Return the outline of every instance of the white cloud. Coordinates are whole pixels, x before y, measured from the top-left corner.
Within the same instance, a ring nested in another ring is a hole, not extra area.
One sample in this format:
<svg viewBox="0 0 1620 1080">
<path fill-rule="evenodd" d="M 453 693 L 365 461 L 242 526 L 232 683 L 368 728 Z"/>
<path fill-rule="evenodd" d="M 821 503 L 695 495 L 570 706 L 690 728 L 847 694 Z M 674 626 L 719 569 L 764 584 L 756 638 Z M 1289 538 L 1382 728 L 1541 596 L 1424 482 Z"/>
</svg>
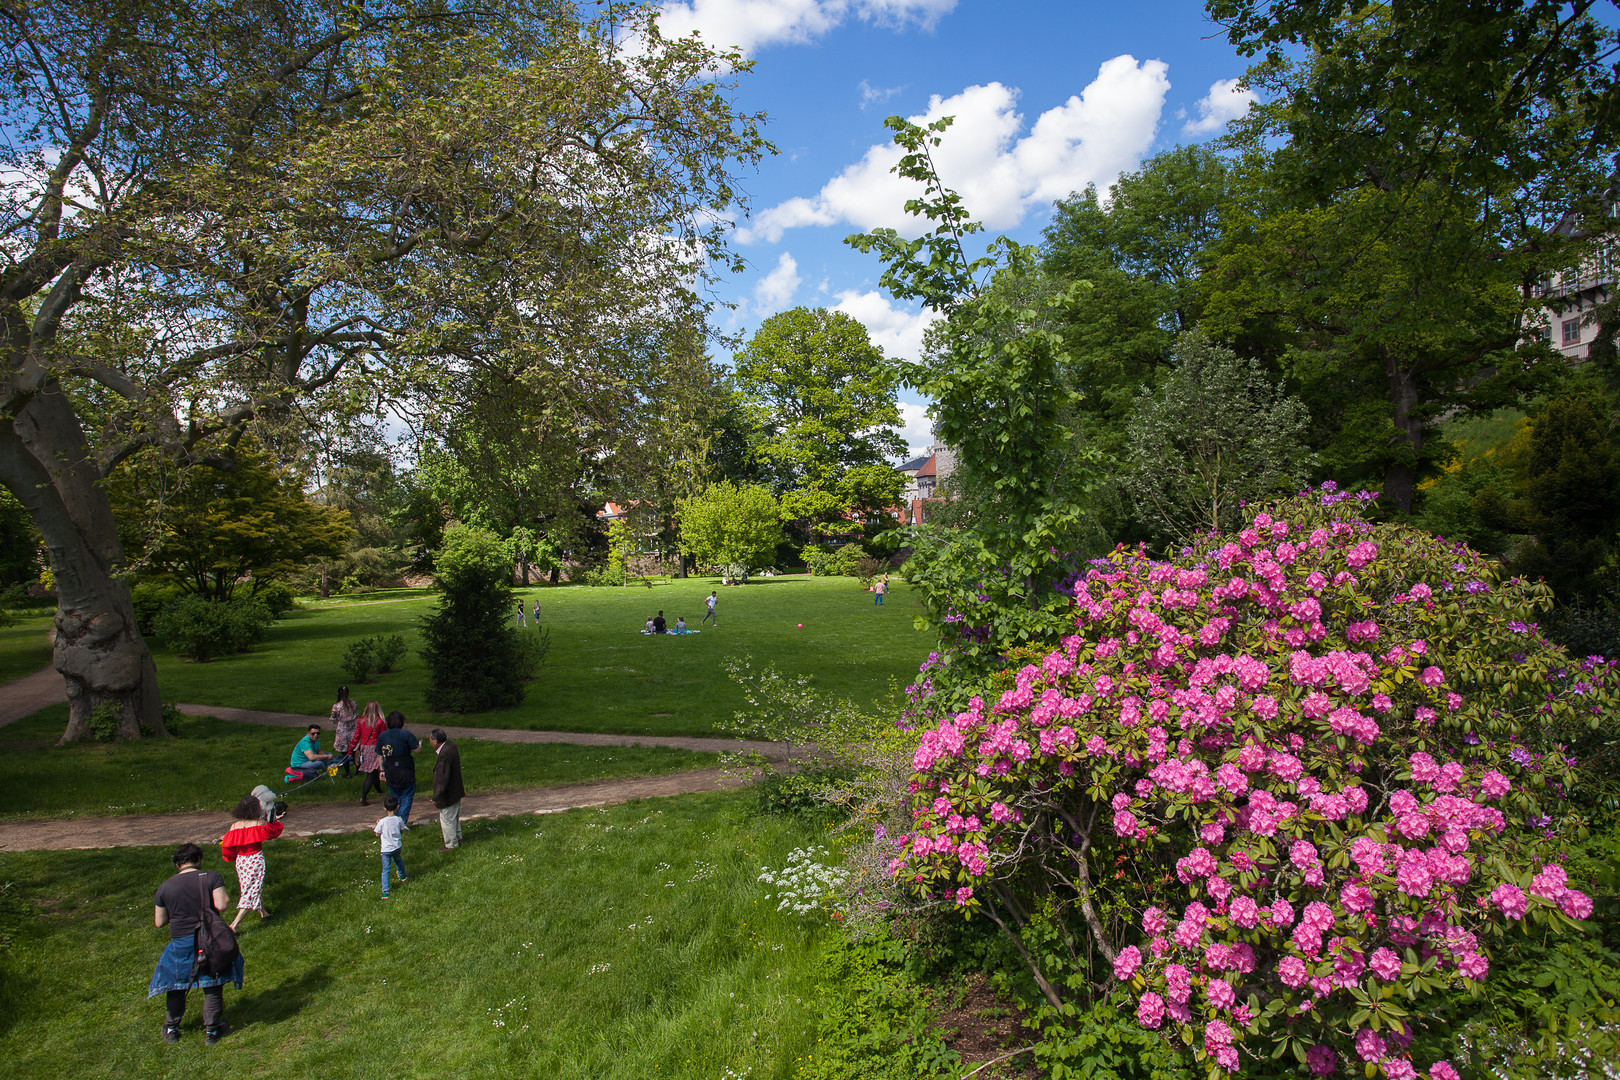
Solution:
<svg viewBox="0 0 1620 1080">
<path fill-rule="evenodd" d="M 789 253 L 783 252 L 780 256 L 776 267 L 755 285 L 753 294 L 759 314 L 766 314 L 781 310 L 787 307 L 802 280 L 797 271 L 797 263 Z"/>
<path fill-rule="evenodd" d="M 900 93 L 904 88 L 903 86 L 891 87 L 873 87 L 868 80 L 863 79 L 859 84 L 862 100 L 860 107 L 863 111 L 870 105 L 884 103 Z"/>
<path fill-rule="evenodd" d="M 847 290 L 838 293 L 838 303 L 831 309 L 848 314 L 864 325 L 872 342 L 880 347 L 888 357 L 915 361 L 921 359 L 923 335 L 928 325 L 941 316 L 930 308 L 915 312 L 893 305 L 885 294 L 875 291 L 862 292 Z"/>
<path fill-rule="evenodd" d="M 897 403 L 901 418 L 901 436 L 909 448 L 912 458 L 927 454 L 932 443 L 932 431 L 931 422 L 927 414 L 927 406 L 902 400 Z"/>
<path fill-rule="evenodd" d="M 922 125 L 950 114 L 956 119 L 933 153 L 942 181 L 962 195 L 969 211 L 992 230 L 1014 227 L 1028 212 L 1094 183 L 1105 190 L 1122 171 L 1134 167 L 1152 144 L 1170 84 L 1163 61 L 1142 61 L 1124 54 L 1102 63 L 1095 79 L 1080 94 L 1041 114 L 1027 132 L 1016 106 L 1019 91 L 996 82 L 968 88 L 950 98 L 932 97 L 927 112 L 910 119 Z M 890 173 L 902 153 L 892 143 L 873 145 L 860 160 L 829 181 L 814 198 L 795 197 L 762 212 L 735 234 L 739 242 L 778 241 L 786 229 L 847 223 L 862 229 L 892 227 L 911 237 L 925 231 L 924 222 L 905 213 L 904 202 L 920 194 L 920 186 Z"/>
<path fill-rule="evenodd" d="M 679 38 L 698 32 L 706 43 L 720 48 L 737 47 L 747 54 L 774 43 L 803 44 L 818 39 L 851 18 L 891 28 L 901 28 L 913 24 L 929 30 L 956 6 L 956 0 L 694 0 L 664 4 L 658 20 L 660 31 L 665 38 Z"/>
<path fill-rule="evenodd" d="M 1183 133 L 1189 135 L 1209 135 L 1225 127 L 1227 123 L 1244 115 L 1257 97 L 1252 91 L 1241 87 L 1239 78 L 1213 82 L 1207 95 L 1196 103 L 1198 119 L 1188 121 L 1183 128 Z"/>
</svg>

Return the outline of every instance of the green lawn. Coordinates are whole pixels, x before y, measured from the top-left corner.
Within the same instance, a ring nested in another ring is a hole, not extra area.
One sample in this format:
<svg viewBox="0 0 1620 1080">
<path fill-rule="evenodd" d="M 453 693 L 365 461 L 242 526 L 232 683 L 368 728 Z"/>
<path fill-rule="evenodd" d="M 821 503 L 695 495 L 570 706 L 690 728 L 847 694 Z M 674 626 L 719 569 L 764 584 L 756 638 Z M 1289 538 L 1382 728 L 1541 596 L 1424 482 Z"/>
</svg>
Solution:
<svg viewBox="0 0 1620 1080">
<path fill-rule="evenodd" d="M 46 614 L 20 615 L 14 624 L 0 629 L 0 684 L 34 673 L 49 664 L 52 658 L 52 648 L 46 636 L 53 625 L 53 616 Z"/>
<path fill-rule="evenodd" d="M 300 730 L 189 717 L 181 721 L 175 741 L 54 746 L 66 723 L 65 703 L 0 729 L 0 819 L 226 810 L 260 782 L 281 790 L 281 775 Z M 671 749 L 639 747 L 594 747 L 560 744 L 517 744 L 471 739 L 458 741 L 469 791 L 476 793 L 621 777 L 663 774 L 716 765 L 719 755 Z M 302 787 L 291 800 L 296 803 L 352 801 L 358 798 L 360 779 L 343 777 Z"/>
<path fill-rule="evenodd" d="M 752 656 L 756 664 L 773 663 L 786 671 L 811 675 L 824 691 L 869 701 L 885 696 L 890 678 L 906 685 L 930 647 L 927 635 L 913 628 L 916 607 L 907 586 L 898 582 L 883 608 L 849 578 L 783 577 L 719 590 L 720 628 L 699 627 L 712 578 L 619 588 L 549 587 L 519 591 L 529 611 L 539 598 L 543 623 L 551 632 L 552 652 L 522 707 L 465 717 L 457 721 L 480 726 L 602 732 L 702 735 L 726 732 L 743 699 L 721 668 L 724 658 Z M 401 669 L 351 691 L 358 700 L 377 699 L 387 710 L 400 709 L 419 726 L 432 717 L 422 698 L 426 671 L 415 651 L 417 622 L 435 601 L 418 589 L 403 599 L 379 592 L 357 602 L 312 604 L 280 621 L 253 651 L 202 664 L 186 663 L 160 649 L 155 653 L 165 700 L 326 715 L 338 685 L 346 681 L 339 662 L 348 643 L 362 636 L 398 631 L 410 636 L 413 647 Z M 648 617 L 661 608 L 669 620 L 684 614 L 697 635 L 651 637 L 638 633 Z"/>
<path fill-rule="evenodd" d="M 172 868 L 164 848 L 0 855 L 0 941 L 13 940 L 0 954 L 0 1058 L 14 1077 L 320 1077 L 324 1080 L 410 1080 L 421 1077 L 673 1078 L 786 1077 L 814 1046 L 811 977 L 825 934 L 812 921 L 778 912 L 757 878 L 762 866 L 780 867 L 790 849 L 817 838 L 800 821 L 751 816 L 747 793 L 716 793 L 545 816 L 468 822 L 464 848 L 448 854 L 408 833 L 403 857 L 411 879 L 380 900 L 375 837 L 356 835 L 270 843 L 266 902 L 276 918 L 244 922 L 245 988 L 224 992 L 232 1033 L 216 1048 L 202 1045 L 200 995 L 194 995 L 179 1045 L 159 1040 L 163 1001 L 144 992 L 167 933 L 152 927 L 151 895 Z"/>
</svg>

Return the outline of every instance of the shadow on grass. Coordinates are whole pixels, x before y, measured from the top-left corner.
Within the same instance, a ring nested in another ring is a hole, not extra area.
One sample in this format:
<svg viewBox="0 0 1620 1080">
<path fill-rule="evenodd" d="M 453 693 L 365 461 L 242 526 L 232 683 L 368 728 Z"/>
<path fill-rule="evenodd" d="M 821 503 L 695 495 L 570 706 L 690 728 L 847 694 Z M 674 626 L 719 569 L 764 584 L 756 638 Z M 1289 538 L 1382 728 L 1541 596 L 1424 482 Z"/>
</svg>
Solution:
<svg viewBox="0 0 1620 1080">
<path fill-rule="evenodd" d="M 322 993 L 334 980 L 323 963 L 303 973 L 296 979 L 267 990 L 243 995 L 234 1002 L 228 1002 L 228 1017 L 234 1027 L 240 1029 L 261 1025 L 272 1026 L 299 1016 L 308 1002 Z M 261 963 L 268 965 L 276 962 L 267 955 Z"/>
</svg>

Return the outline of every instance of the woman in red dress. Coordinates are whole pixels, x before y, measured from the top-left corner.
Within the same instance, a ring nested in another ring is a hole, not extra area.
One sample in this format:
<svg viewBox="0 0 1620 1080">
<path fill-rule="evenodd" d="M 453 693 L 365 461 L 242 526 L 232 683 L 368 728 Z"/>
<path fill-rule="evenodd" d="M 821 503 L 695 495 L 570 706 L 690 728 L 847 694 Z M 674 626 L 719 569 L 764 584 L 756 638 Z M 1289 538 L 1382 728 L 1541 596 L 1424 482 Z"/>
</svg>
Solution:
<svg viewBox="0 0 1620 1080">
<path fill-rule="evenodd" d="M 284 829 L 280 820 L 266 823 L 263 819 L 263 806 L 257 798 L 250 795 L 241 800 L 233 812 L 233 821 L 221 841 L 222 860 L 234 863 L 239 882 L 238 910 L 231 926 L 234 931 L 246 911 L 257 910 L 262 921 L 271 914 L 264 908 L 262 900 L 266 866 L 262 846 L 265 841 L 279 837 Z"/>
</svg>

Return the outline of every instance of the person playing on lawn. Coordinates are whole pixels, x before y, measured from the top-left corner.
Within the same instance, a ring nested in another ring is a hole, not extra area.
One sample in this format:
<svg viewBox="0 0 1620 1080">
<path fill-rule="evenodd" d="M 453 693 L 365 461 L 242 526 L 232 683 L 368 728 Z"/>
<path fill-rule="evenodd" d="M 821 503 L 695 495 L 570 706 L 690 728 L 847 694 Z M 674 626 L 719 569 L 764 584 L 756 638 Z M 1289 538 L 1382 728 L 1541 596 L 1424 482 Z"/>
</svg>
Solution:
<svg viewBox="0 0 1620 1080">
<path fill-rule="evenodd" d="M 319 744 L 321 726 L 317 724 L 309 724 L 306 736 L 297 743 L 291 755 L 289 768 L 299 771 L 302 780 L 307 780 L 317 775 L 332 758 L 332 754 L 321 752 Z"/>
<path fill-rule="evenodd" d="M 351 699 L 348 686 L 340 686 L 337 695 L 337 699 L 331 710 L 331 719 L 334 726 L 333 746 L 335 755 L 342 758 L 348 757 L 359 711 L 358 703 Z M 344 764 L 344 776 L 350 775 L 351 762 L 346 760 Z"/>
<path fill-rule="evenodd" d="M 707 609 L 705 616 L 701 621 L 699 625 L 705 625 L 713 618 L 714 624 L 717 628 L 718 623 L 716 611 L 717 597 L 717 591 L 712 591 L 705 601 Z"/>
<path fill-rule="evenodd" d="M 265 822 L 261 800 L 249 794 L 240 801 L 233 812 L 233 821 L 221 840 L 221 858 L 234 864 L 239 883 L 239 896 L 236 915 L 230 926 L 234 931 L 247 911 L 257 911 L 261 921 L 271 916 L 262 903 L 266 864 L 262 849 L 263 843 L 282 835 L 283 823 L 279 820 Z"/>
<path fill-rule="evenodd" d="M 390 882 L 390 867 L 397 869 L 399 882 L 404 883 L 407 879 L 401 855 L 403 822 L 397 814 L 399 800 L 391 795 L 384 798 L 385 815 L 374 825 L 374 831 L 380 838 L 381 862 L 381 894 L 384 899 L 389 898 Z"/>
</svg>

